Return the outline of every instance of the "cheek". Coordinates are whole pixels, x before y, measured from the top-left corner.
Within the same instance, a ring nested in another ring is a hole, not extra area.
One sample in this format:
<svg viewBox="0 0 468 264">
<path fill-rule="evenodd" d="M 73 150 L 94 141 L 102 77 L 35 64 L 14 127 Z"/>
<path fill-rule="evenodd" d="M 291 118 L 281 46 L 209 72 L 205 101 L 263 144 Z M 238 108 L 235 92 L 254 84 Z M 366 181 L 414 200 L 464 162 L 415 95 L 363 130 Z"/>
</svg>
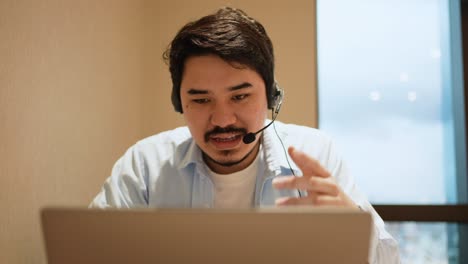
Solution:
<svg viewBox="0 0 468 264">
<path fill-rule="evenodd" d="M 245 113 L 244 116 L 247 115 L 252 121 L 253 119 L 260 120 L 264 120 L 267 115 L 268 110 L 266 104 L 259 103 L 257 104 L 253 104 L 248 107 L 243 108 L 241 111 Z"/>
<path fill-rule="evenodd" d="M 184 117 L 186 125 L 188 126 L 191 133 L 193 137 L 197 138 L 204 137 L 205 129 L 206 131 L 206 125 L 205 127 L 206 121 L 203 119 L 205 118 L 202 114 L 191 111 L 185 111 L 189 109 L 185 108 L 184 110 Z"/>
</svg>

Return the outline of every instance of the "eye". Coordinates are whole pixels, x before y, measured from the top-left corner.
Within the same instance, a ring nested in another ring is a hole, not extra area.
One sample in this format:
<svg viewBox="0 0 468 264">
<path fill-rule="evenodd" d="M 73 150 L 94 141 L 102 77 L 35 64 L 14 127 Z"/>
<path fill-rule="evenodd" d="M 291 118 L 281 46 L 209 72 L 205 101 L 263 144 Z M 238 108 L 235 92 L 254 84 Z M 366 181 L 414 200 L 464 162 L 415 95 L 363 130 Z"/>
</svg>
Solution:
<svg viewBox="0 0 468 264">
<path fill-rule="evenodd" d="M 239 94 L 241 95 L 236 95 L 231 98 L 235 101 L 240 101 L 248 97 L 250 95 L 248 94 Z"/>
<path fill-rule="evenodd" d="M 198 99 L 193 99 L 192 101 L 198 104 L 205 104 L 209 102 L 210 100 L 206 98 L 202 98 Z"/>
</svg>

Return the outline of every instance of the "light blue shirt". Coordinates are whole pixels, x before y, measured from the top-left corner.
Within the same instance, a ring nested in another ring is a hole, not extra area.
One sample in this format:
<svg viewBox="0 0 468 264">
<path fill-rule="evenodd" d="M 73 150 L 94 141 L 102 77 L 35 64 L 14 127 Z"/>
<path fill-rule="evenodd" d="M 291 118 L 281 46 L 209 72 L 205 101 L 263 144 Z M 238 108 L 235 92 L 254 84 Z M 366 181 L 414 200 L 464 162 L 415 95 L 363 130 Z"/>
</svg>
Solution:
<svg viewBox="0 0 468 264">
<path fill-rule="evenodd" d="M 95 197 L 90 206 L 102 208 L 114 207 L 121 208 L 147 207 L 156 208 L 213 208 L 214 194 L 214 187 L 203 159 L 201 151 L 193 139 L 187 127 L 181 127 L 170 131 L 163 132 L 140 141 L 130 148 L 114 165 L 111 176 L 106 180 L 99 194 Z M 262 133 L 262 147 L 260 152 L 254 198 L 254 207 L 274 206 L 276 198 L 287 196 L 298 196 L 298 190 L 277 190 L 272 187 L 272 180 L 276 177 L 291 175 L 291 169 L 298 175 L 303 174 L 289 156 L 290 167 L 287 162 L 285 150 L 281 145 L 279 138 L 283 141 L 285 149 L 292 146 L 317 160 L 335 179 L 341 188 L 358 206 L 372 214 L 374 222 L 374 227 L 370 255 L 371 263 L 399 263 L 399 255 L 397 243 L 386 231 L 382 220 L 364 196 L 358 191 L 353 180 L 340 156 L 335 149 L 331 139 L 318 130 L 307 127 L 283 123 L 275 121 L 278 137 L 272 125 Z M 302 196 L 307 195 L 301 192 Z"/>
</svg>

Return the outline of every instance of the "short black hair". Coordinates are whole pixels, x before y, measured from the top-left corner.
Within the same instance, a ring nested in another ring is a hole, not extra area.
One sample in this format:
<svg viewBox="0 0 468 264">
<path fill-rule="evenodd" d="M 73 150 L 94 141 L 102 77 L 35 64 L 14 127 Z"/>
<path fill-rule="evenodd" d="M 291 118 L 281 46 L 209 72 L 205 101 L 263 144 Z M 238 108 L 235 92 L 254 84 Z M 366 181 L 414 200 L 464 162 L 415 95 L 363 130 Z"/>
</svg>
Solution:
<svg viewBox="0 0 468 264">
<path fill-rule="evenodd" d="M 171 98 L 175 111 L 182 113 L 183 111 L 180 95 L 180 89 L 185 62 L 189 57 L 213 54 L 230 63 L 237 63 L 252 69 L 260 75 L 265 83 L 268 106 L 270 109 L 274 107 L 274 98 L 276 93 L 274 75 L 274 56 L 272 43 L 263 26 L 257 21 L 249 16 L 243 11 L 239 9 L 228 7 L 223 7 L 214 13 L 203 17 L 187 24 L 181 28 L 163 55 L 164 60 L 168 63 L 173 86 Z"/>
</svg>

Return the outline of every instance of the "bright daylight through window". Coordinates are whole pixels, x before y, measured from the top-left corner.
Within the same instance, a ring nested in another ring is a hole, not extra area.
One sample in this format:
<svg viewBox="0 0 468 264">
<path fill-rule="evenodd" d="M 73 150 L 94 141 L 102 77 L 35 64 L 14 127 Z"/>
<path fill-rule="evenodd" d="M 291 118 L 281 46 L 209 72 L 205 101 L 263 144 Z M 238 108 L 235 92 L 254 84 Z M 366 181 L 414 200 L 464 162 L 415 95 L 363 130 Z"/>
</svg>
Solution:
<svg viewBox="0 0 468 264">
<path fill-rule="evenodd" d="M 460 36 L 460 2 L 449 0 L 361 0 L 357 1 L 339 0 L 317 0 L 317 19 L 319 128 L 332 136 L 340 147 L 358 185 L 373 204 L 452 204 L 458 202 L 457 177 L 466 177 L 465 160 L 464 109 L 461 100 L 463 89 Z M 457 242 L 456 228 L 450 224 L 391 223 L 388 228 L 399 241 L 404 263 L 452 263 Z"/>
</svg>

